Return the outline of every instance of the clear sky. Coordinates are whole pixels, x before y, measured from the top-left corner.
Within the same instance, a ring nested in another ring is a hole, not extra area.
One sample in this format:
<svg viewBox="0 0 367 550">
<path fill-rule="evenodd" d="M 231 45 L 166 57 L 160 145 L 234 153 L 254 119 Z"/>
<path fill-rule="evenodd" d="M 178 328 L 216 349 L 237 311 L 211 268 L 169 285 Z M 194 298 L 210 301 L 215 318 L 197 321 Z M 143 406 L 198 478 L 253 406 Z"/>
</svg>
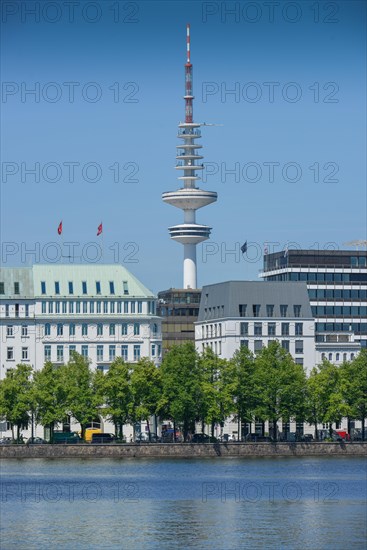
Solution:
<svg viewBox="0 0 367 550">
<path fill-rule="evenodd" d="M 218 202 L 197 212 L 197 222 L 213 227 L 211 240 L 197 246 L 199 285 L 232 279 L 256 278 L 262 266 L 262 251 L 267 241 L 269 250 L 280 250 L 287 246 L 345 248 L 344 242 L 366 238 L 366 3 L 362 1 L 332 2 L 130 2 L 106 0 L 98 2 L 2 1 L 2 130 L 1 231 L 3 265 L 28 265 L 36 260 L 46 264 L 62 253 L 61 261 L 68 262 L 73 241 L 75 262 L 92 261 L 103 250 L 103 263 L 121 262 L 154 291 L 182 285 L 183 246 L 170 240 L 167 227 L 183 222 L 183 212 L 161 202 L 161 193 L 180 187 L 175 169 L 178 122 L 184 118 L 184 65 L 186 58 L 186 23 L 191 23 L 195 121 L 222 124 L 202 129 L 203 156 L 207 167 L 200 187 L 218 192 Z M 243 258 L 238 249 L 247 239 L 249 256 Z M 63 234 L 58 237 L 57 226 L 63 220 Z M 25 254 L 26 249 L 37 249 L 37 256 Z M 102 220 L 103 236 L 95 236 Z"/>
</svg>

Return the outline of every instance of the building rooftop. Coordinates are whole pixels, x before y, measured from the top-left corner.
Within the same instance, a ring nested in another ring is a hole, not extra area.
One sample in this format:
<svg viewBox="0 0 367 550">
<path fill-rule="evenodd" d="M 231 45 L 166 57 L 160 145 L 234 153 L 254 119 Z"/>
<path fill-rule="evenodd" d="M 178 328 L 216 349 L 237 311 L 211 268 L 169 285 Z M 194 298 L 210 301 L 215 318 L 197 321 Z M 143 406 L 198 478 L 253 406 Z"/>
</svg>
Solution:
<svg viewBox="0 0 367 550">
<path fill-rule="evenodd" d="M 131 273 L 123 266 L 115 264 L 60 264 L 46 264 L 19 268 L 6 267 L 0 268 L 0 288 L 1 298 L 29 298 L 80 297 L 89 298 L 98 296 L 110 298 L 114 296 L 124 297 L 153 298 L 155 294 L 146 287 Z M 16 288 L 16 283 L 20 284 Z"/>
<path fill-rule="evenodd" d="M 285 282 L 247 281 L 228 281 L 220 283 L 204 286 L 202 290 L 198 322 L 215 318 L 258 317 L 284 317 L 292 318 L 297 317 L 313 319 L 306 284 L 301 282 Z M 273 306 L 273 312 L 270 316 L 267 306 Z M 284 310 L 281 306 L 287 306 L 285 316 Z"/>
</svg>

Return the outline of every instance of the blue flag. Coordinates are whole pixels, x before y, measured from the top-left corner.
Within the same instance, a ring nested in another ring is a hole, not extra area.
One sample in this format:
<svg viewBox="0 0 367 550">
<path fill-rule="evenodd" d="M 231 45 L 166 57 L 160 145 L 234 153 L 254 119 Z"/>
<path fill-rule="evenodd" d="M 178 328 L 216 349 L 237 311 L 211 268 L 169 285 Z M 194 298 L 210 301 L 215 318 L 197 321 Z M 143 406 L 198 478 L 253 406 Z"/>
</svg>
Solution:
<svg viewBox="0 0 367 550">
<path fill-rule="evenodd" d="M 244 254 L 247 250 L 247 241 L 242 245 L 241 250 L 242 254 Z"/>
</svg>

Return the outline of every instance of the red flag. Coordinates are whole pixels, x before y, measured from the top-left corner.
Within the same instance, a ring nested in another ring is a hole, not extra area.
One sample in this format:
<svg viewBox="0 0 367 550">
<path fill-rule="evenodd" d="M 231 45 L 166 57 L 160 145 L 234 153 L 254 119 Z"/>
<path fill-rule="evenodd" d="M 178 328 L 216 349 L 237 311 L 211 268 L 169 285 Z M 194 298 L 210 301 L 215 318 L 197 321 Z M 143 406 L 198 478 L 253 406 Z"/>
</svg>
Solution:
<svg viewBox="0 0 367 550">
<path fill-rule="evenodd" d="M 102 228 L 102 223 L 100 223 L 97 229 L 97 236 L 98 236 L 102 233 L 103 227 Z"/>
<path fill-rule="evenodd" d="M 62 220 L 59 224 L 58 229 L 57 228 L 58 235 L 61 235 L 62 233 L 62 228 L 63 230 L 62 224 Z"/>
</svg>

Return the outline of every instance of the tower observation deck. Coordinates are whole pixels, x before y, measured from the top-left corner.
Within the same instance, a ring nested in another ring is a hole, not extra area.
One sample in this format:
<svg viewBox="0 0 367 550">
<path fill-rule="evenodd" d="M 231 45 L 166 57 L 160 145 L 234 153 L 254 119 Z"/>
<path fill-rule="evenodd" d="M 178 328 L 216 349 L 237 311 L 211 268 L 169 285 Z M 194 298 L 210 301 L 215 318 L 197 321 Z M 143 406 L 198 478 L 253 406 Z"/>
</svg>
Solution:
<svg viewBox="0 0 367 550">
<path fill-rule="evenodd" d="M 217 193 L 200 189 L 195 185 L 201 178 L 196 174 L 204 169 L 200 152 L 202 145 L 197 144 L 196 140 L 201 138 L 201 132 L 200 127 L 205 124 L 193 122 L 193 74 L 190 56 L 190 25 L 187 25 L 187 61 L 185 65 L 185 122 L 179 122 L 178 138 L 182 140 L 182 144 L 178 145 L 176 169 L 182 173 L 178 178 L 184 186 L 176 191 L 162 193 L 163 201 L 184 211 L 184 223 L 170 227 L 169 231 L 172 239 L 184 245 L 183 289 L 189 288 L 196 289 L 197 284 L 196 245 L 208 239 L 211 231 L 211 227 L 196 223 L 196 210 L 217 201 Z"/>
</svg>

